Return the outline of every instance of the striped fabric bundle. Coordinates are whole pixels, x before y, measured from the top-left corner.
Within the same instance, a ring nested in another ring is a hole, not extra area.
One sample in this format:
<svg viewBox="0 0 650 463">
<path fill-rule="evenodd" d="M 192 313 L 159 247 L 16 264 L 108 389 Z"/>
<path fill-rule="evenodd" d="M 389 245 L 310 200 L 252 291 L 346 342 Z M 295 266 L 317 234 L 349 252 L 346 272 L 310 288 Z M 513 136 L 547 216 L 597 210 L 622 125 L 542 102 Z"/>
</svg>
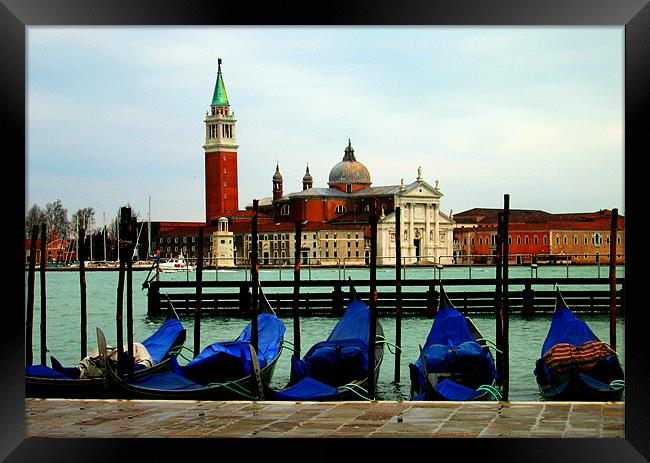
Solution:
<svg viewBox="0 0 650 463">
<path fill-rule="evenodd" d="M 581 371 L 587 371 L 593 368 L 601 358 L 614 354 L 616 353 L 610 346 L 599 340 L 593 340 L 577 346 L 566 343 L 560 343 L 555 345 L 545 353 L 541 360 L 555 373 L 562 373 L 574 369 Z"/>
</svg>

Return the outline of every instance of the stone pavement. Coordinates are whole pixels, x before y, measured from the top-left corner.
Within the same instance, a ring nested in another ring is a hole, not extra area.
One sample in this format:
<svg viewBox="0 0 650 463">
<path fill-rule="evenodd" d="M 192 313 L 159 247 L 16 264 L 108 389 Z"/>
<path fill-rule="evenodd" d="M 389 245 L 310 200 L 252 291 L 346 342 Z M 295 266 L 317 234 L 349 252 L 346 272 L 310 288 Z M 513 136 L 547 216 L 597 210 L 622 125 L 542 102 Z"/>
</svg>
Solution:
<svg viewBox="0 0 650 463">
<path fill-rule="evenodd" d="M 574 437 L 611 437 L 624 438 L 624 402 L 420 402 L 398 401 L 349 402 L 195 401 L 95 400 L 47 399 L 26 399 L 26 437 L 302 437 Z"/>
</svg>

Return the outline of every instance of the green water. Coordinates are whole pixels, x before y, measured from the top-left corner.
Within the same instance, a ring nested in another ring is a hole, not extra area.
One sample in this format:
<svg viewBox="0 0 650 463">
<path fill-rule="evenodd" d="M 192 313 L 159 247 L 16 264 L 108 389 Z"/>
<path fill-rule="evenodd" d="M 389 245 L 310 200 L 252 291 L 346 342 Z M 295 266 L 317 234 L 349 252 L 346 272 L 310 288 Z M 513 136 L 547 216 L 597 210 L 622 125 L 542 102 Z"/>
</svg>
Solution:
<svg viewBox="0 0 650 463">
<path fill-rule="evenodd" d="M 76 365 L 80 358 L 80 288 L 78 272 L 66 271 L 46 272 L 47 318 L 47 343 L 48 355 L 53 355 L 65 365 Z M 526 320 L 516 314 L 510 316 L 510 400 L 525 401 L 538 401 L 540 397 L 533 374 L 534 364 L 538 357 L 549 327 L 551 314 Z M 394 383 L 395 357 L 386 349 L 377 386 L 377 398 L 385 400 L 407 400 L 409 392 L 408 364 L 415 361 L 431 327 L 432 319 L 416 317 L 402 319 L 402 353 L 400 365 L 400 383 Z M 104 332 L 110 345 L 116 342 L 115 320 L 117 293 L 118 271 L 91 271 L 86 273 L 88 353 L 96 347 L 95 327 L 100 327 Z M 136 341 L 140 341 L 152 334 L 163 320 L 159 317 L 147 317 L 147 290 L 141 290 L 141 285 L 147 275 L 147 271 L 133 271 L 134 332 Z M 248 322 L 242 319 L 214 317 L 203 317 L 201 324 L 201 347 L 237 337 Z M 336 322 L 336 318 L 310 317 L 301 319 L 301 350 L 303 354 L 314 344 L 326 338 Z M 354 279 L 368 278 L 368 269 L 303 269 L 301 273 L 301 280 L 318 280 L 350 277 Z M 33 340 L 34 363 L 40 362 L 40 281 L 36 277 Z M 609 340 L 609 315 L 581 315 L 594 333 L 605 342 Z M 281 388 L 288 381 L 291 351 L 286 348 L 277 364 L 271 387 Z M 608 267 L 584 266 L 568 268 L 569 277 L 608 277 Z M 217 274 L 213 271 L 204 271 L 203 280 L 237 281 L 246 278 L 244 270 L 221 271 Z M 495 340 L 495 322 L 493 317 L 485 315 L 472 317 L 484 337 Z M 293 279 L 293 269 L 260 270 L 261 285 L 266 281 L 289 280 Z M 537 268 L 537 277 L 567 277 L 567 268 L 562 265 Z M 445 267 L 442 271 L 442 278 L 469 278 L 469 267 Z M 380 317 L 387 342 L 395 343 L 395 322 L 393 318 Z M 434 270 L 430 268 L 407 268 L 406 278 L 434 278 Z M 617 320 L 617 350 L 624 365 L 624 319 Z M 195 273 L 165 273 L 160 276 L 162 281 L 194 281 Z M 471 267 L 471 278 L 494 278 L 494 267 Z M 193 316 L 183 316 L 182 321 L 187 330 L 186 347 L 193 346 Z M 510 267 L 510 278 L 531 276 L 530 267 Z M 381 268 L 376 271 L 378 279 L 394 279 L 395 269 Z M 293 342 L 293 325 L 291 317 L 284 317 L 287 341 Z M 606 285 L 589 286 L 577 285 L 562 289 L 607 289 Z M 624 267 L 617 267 L 617 277 L 624 277 Z M 478 286 L 462 288 L 467 290 L 487 288 Z M 534 289 L 553 289 L 539 287 Z"/>
</svg>

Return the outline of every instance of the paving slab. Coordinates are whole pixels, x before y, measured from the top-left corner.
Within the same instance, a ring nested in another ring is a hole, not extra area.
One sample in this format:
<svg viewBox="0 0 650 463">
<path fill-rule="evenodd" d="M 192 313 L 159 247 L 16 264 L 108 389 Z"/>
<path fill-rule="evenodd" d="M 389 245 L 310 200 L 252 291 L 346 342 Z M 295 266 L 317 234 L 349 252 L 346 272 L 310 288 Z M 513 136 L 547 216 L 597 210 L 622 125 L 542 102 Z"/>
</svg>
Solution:
<svg viewBox="0 0 650 463">
<path fill-rule="evenodd" d="M 136 438 L 175 437 L 179 438 L 260 437 L 318 438 L 322 437 L 471 438 L 516 437 L 551 438 L 564 437 L 573 438 L 624 438 L 624 402 L 427 402 L 393 401 L 333 402 L 213 401 L 158 401 L 102 399 L 30 399 L 25 400 L 26 437 L 75 438 L 113 437 Z"/>
</svg>

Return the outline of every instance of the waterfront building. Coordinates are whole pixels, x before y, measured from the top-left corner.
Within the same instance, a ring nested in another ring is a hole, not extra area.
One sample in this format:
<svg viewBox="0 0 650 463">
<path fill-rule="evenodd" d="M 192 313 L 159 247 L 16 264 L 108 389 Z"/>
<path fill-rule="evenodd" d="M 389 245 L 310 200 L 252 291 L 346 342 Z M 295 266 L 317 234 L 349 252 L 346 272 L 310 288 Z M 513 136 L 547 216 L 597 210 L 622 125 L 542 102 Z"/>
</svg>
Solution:
<svg viewBox="0 0 650 463">
<path fill-rule="evenodd" d="M 584 264 L 609 263 L 611 218 L 611 210 L 604 209 L 596 212 L 554 214 L 537 210 L 511 210 L 509 220 L 509 234 L 508 238 L 510 259 L 511 263 L 550 262 L 566 262 Z M 454 232 L 454 253 L 456 263 L 492 263 L 496 248 L 497 218 L 501 209 L 474 208 L 455 215 L 456 225 Z M 617 216 L 616 261 L 624 264 L 625 259 L 624 244 L 624 216 Z"/>
</svg>

